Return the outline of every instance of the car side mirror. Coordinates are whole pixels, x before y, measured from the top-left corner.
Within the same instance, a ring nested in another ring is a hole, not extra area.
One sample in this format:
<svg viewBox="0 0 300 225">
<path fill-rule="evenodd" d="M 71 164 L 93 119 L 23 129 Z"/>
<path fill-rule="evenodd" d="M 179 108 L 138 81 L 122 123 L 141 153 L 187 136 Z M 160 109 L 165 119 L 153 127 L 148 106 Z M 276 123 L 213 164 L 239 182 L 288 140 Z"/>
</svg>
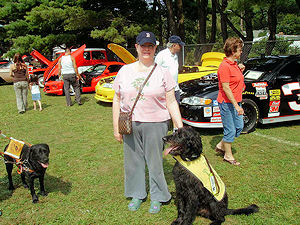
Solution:
<svg viewBox="0 0 300 225">
<path fill-rule="evenodd" d="M 110 71 L 107 69 L 106 68 L 103 72 L 103 73 L 108 74 Z"/>
</svg>

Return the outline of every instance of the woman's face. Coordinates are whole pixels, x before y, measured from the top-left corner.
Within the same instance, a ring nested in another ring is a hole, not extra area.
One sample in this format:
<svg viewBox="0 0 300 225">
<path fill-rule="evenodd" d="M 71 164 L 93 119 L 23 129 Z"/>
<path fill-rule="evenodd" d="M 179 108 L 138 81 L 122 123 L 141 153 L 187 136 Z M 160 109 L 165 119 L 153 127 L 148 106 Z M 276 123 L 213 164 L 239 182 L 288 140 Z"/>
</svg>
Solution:
<svg viewBox="0 0 300 225">
<path fill-rule="evenodd" d="M 236 51 L 236 52 L 233 53 L 233 57 L 236 59 L 240 59 L 240 57 L 242 53 L 242 47 L 238 47 Z"/>
<path fill-rule="evenodd" d="M 154 60 L 154 56 L 156 49 L 157 46 L 152 44 L 153 43 L 146 43 L 142 45 L 136 44 L 135 45 L 138 55 L 139 60 Z"/>
</svg>

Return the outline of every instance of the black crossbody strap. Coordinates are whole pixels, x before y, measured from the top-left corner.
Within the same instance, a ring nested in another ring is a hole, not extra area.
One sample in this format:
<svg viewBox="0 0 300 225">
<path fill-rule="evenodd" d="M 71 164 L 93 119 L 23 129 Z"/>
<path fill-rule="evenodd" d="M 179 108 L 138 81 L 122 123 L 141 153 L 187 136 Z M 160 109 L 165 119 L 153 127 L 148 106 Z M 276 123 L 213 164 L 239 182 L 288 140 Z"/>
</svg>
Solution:
<svg viewBox="0 0 300 225">
<path fill-rule="evenodd" d="M 149 74 L 141 86 L 140 85 L 139 91 L 134 103 L 130 113 L 130 116 L 132 116 L 133 111 L 137 103 L 137 102 L 139 99 L 141 95 L 142 91 L 144 87 L 148 81 L 150 77 L 155 69 L 157 65 L 157 63 L 155 63 L 154 66 Z"/>
</svg>

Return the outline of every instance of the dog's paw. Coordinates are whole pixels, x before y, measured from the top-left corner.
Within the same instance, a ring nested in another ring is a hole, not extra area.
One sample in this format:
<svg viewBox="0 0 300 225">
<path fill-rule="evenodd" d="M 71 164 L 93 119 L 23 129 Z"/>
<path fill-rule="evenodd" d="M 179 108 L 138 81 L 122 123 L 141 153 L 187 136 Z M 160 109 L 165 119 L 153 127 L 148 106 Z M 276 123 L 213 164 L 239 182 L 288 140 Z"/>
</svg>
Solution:
<svg viewBox="0 0 300 225">
<path fill-rule="evenodd" d="M 35 203 L 33 204 L 38 203 L 38 201 L 39 201 L 37 196 L 33 196 L 32 201 L 32 203 Z"/>
<path fill-rule="evenodd" d="M 15 189 L 13 185 L 11 186 L 9 186 L 8 189 L 9 190 L 13 191 Z"/>
<path fill-rule="evenodd" d="M 45 191 L 41 191 L 40 194 L 42 196 L 47 196 L 49 194 Z"/>
</svg>

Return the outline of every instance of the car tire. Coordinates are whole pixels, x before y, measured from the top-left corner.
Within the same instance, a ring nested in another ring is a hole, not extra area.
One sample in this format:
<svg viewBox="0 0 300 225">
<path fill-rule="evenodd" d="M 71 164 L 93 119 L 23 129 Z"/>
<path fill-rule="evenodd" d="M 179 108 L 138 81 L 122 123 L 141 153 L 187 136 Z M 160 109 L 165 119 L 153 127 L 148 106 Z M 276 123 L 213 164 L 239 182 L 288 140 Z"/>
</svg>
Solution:
<svg viewBox="0 0 300 225">
<path fill-rule="evenodd" d="M 41 75 L 38 75 L 38 84 L 40 88 L 44 88 L 44 78 L 43 74 L 39 74 Z"/>
<path fill-rule="evenodd" d="M 242 107 L 244 110 L 244 119 L 243 117 L 244 123 L 244 127 L 242 133 L 249 133 L 254 131 L 257 125 L 259 118 L 259 109 L 257 105 L 253 100 L 249 99 L 243 99 L 242 103 Z"/>
</svg>

